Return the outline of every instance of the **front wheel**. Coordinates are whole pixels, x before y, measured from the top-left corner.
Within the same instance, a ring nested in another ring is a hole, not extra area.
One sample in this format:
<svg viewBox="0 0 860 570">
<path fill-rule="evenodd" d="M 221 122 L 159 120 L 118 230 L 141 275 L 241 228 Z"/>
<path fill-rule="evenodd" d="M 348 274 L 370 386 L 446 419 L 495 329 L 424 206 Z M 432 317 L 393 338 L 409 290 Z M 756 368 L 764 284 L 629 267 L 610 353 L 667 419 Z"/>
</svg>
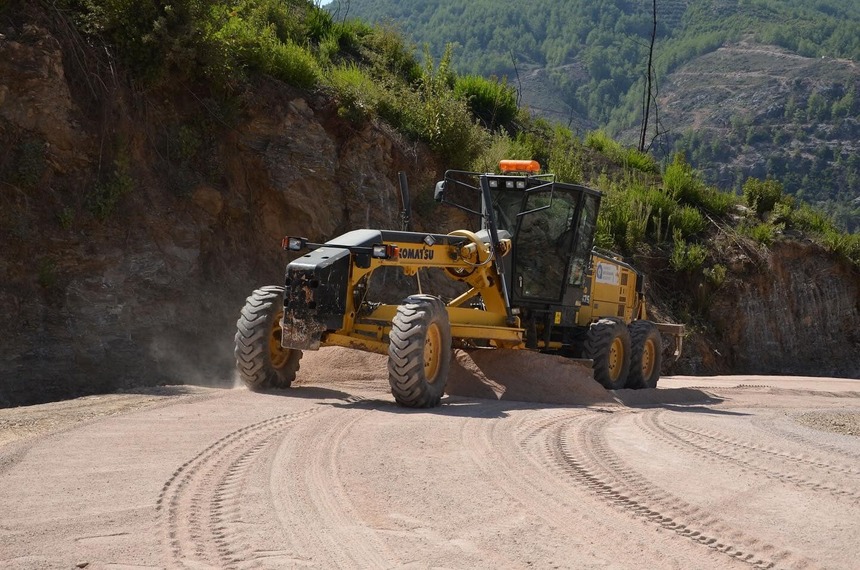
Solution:
<svg viewBox="0 0 860 570">
<path fill-rule="evenodd" d="M 239 375 L 245 385 L 251 390 L 256 391 L 271 388 L 288 388 L 296 376 L 302 354 L 300 350 L 281 347 L 284 286 L 267 286 L 254 291 L 247 299 L 237 323 L 234 352 Z"/>
<path fill-rule="evenodd" d="M 662 363 L 662 337 L 653 322 L 642 320 L 636 320 L 629 327 L 631 342 L 631 365 L 628 377 L 627 387 L 636 389 L 649 388 L 656 388 L 660 375 Z"/>
<path fill-rule="evenodd" d="M 631 343 L 629 331 L 624 322 L 616 318 L 602 318 L 590 325 L 584 347 L 584 357 L 592 359 L 593 363 L 594 378 L 607 389 L 614 390 L 621 389 L 626 386 L 631 359 Z"/>
<path fill-rule="evenodd" d="M 439 298 L 426 295 L 414 295 L 405 299 L 398 309 L 391 325 L 388 367 L 391 390 L 396 402 L 406 407 L 425 408 L 439 405 L 447 380 L 451 357 L 451 332 L 446 306 Z"/>
</svg>

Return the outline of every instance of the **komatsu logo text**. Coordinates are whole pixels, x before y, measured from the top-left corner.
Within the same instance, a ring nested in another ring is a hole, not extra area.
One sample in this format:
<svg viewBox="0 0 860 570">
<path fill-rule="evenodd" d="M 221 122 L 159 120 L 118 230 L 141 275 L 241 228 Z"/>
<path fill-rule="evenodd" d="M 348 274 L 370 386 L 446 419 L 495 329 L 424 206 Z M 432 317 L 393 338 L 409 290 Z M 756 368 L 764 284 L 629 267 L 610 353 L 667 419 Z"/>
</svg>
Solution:
<svg viewBox="0 0 860 570">
<path fill-rule="evenodd" d="M 434 257 L 434 251 L 429 249 L 416 249 L 402 248 L 400 251 L 400 258 L 405 259 L 432 260 Z"/>
</svg>

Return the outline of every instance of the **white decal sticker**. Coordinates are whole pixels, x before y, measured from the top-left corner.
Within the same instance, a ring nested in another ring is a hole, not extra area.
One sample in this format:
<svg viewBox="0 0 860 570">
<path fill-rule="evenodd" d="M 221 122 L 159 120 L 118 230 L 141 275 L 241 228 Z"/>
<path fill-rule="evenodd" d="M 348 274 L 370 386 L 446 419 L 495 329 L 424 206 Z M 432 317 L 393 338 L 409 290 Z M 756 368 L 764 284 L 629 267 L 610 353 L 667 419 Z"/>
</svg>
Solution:
<svg viewBox="0 0 860 570">
<path fill-rule="evenodd" d="M 620 273 L 618 265 L 598 262 L 596 269 L 596 280 L 598 283 L 602 283 L 614 285 L 618 285 L 620 278 Z"/>
</svg>

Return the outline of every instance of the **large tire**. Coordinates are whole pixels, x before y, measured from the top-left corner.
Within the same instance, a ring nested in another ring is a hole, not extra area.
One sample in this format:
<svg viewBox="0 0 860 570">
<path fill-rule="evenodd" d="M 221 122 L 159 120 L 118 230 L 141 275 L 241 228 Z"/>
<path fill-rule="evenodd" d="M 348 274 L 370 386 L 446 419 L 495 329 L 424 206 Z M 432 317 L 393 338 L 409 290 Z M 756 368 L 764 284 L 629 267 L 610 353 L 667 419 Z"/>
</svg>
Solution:
<svg viewBox="0 0 860 570">
<path fill-rule="evenodd" d="M 618 318 L 602 318 L 590 325 L 584 347 L 584 357 L 593 360 L 593 368 L 594 378 L 607 389 L 614 390 L 625 388 L 630 367 L 631 355 L 630 335 L 626 325 Z"/>
<path fill-rule="evenodd" d="M 627 387 L 637 389 L 656 388 L 660 375 L 662 363 L 662 338 L 654 323 L 646 320 L 636 320 L 629 327 L 631 342 L 631 364 L 628 376 Z"/>
<path fill-rule="evenodd" d="M 450 325 L 445 304 L 438 298 L 426 295 L 413 295 L 404 300 L 393 319 L 390 336 L 388 368 L 391 391 L 396 401 L 401 405 L 414 408 L 427 408 L 439 405 L 447 380 L 452 353 Z"/>
<path fill-rule="evenodd" d="M 256 391 L 274 388 L 288 388 L 295 378 L 302 355 L 302 351 L 281 347 L 281 322 L 283 310 L 284 286 L 267 286 L 254 291 L 247 299 L 237 323 L 234 352 L 239 376 L 250 390 Z"/>
</svg>

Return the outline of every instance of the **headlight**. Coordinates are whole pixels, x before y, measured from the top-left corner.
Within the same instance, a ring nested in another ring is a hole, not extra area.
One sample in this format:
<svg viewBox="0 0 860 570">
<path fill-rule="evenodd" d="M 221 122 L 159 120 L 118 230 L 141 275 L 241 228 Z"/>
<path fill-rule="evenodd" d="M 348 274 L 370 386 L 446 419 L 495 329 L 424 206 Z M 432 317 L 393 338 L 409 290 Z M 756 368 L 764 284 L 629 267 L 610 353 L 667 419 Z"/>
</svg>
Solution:
<svg viewBox="0 0 860 570">
<path fill-rule="evenodd" d="M 295 251 L 299 251 L 305 248 L 307 244 L 307 238 L 291 237 L 285 237 L 282 241 L 282 248 L 286 250 Z"/>
<path fill-rule="evenodd" d="M 372 245 L 372 257 L 380 259 L 399 258 L 399 247 L 395 245 L 384 244 Z"/>
</svg>

